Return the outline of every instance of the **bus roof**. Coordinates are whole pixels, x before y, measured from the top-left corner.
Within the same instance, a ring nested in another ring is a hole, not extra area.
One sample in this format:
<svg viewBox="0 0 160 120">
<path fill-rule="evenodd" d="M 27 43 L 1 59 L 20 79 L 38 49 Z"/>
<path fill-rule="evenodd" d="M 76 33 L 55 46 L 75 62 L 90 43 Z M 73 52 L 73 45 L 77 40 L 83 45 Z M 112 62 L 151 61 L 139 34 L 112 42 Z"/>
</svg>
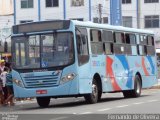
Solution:
<svg viewBox="0 0 160 120">
<path fill-rule="evenodd" d="M 125 27 L 119 26 L 115 26 L 107 24 L 101 24 L 90 22 L 91 21 L 85 22 L 75 20 L 71 20 L 73 23 L 75 25 L 88 27 L 99 28 L 113 30 L 121 31 L 130 32 L 136 33 L 149 34 L 154 34 L 154 32 L 152 31 L 140 29 L 132 28 Z"/>
</svg>

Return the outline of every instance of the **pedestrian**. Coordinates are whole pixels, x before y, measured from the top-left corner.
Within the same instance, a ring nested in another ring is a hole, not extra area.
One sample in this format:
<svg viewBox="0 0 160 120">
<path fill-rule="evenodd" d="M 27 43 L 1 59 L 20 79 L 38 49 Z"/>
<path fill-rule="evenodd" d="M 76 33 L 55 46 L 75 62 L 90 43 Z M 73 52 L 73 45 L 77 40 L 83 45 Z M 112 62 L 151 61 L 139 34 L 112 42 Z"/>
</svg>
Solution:
<svg viewBox="0 0 160 120">
<path fill-rule="evenodd" d="M 5 60 L 1 59 L 3 60 L 0 60 L 0 68 L 1 72 L 3 72 L 5 67 Z"/>
<path fill-rule="evenodd" d="M 6 104 L 13 106 L 14 104 L 14 94 L 13 87 L 12 74 L 11 67 L 9 71 L 9 72 L 6 76 L 6 84 L 8 92 L 8 97 L 5 101 L 5 105 Z"/>
<path fill-rule="evenodd" d="M 6 76 L 9 71 L 10 70 L 6 67 L 5 67 L 0 76 L 0 77 L 2 81 L 2 88 L 3 92 L 4 102 L 6 100 L 8 96 L 6 84 Z"/>
<path fill-rule="evenodd" d="M 0 105 L 3 105 L 4 101 L 3 92 L 2 88 L 3 86 L 2 80 L 0 78 Z"/>
</svg>

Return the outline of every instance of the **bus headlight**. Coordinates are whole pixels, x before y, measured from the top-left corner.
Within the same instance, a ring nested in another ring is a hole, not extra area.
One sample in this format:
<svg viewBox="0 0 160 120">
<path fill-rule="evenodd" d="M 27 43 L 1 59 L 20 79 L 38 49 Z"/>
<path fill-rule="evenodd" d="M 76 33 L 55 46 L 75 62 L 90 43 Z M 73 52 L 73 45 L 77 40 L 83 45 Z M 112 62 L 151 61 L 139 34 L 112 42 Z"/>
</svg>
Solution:
<svg viewBox="0 0 160 120">
<path fill-rule="evenodd" d="M 62 78 L 60 82 L 60 84 L 62 84 L 72 80 L 76 77 L 76 74 L 74 73 L 70 73 L 72 74 L 69 74 L 63 77 Z"/>
<path fill-rule="evenodd" d="M 17 86 L 24 87 L 23 83 L 22 82 L 22 81 L 15 79 L 13 79 L 13 81 Z"/>
</svg>

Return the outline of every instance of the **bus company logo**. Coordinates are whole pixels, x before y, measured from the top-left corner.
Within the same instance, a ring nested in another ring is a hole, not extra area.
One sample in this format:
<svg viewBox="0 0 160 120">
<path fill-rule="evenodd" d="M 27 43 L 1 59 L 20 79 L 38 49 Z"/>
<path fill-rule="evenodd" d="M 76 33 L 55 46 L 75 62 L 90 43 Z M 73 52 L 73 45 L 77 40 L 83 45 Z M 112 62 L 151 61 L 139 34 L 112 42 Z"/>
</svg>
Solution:
<svg viewBox="0 0 160 120">
<path fill-rule="evenodd" d="M 60 74 L 60 70 L 58 70 L 54 72 L 53 71 L 52 75 L 57 76 Z"/>
<path fill-rule="evenodd" d="M 40 83 L 40 85 L 44 83 L 44 81 L 43 80 L 39 80 L 38 83 L 39 85 Z"/>
</svg>

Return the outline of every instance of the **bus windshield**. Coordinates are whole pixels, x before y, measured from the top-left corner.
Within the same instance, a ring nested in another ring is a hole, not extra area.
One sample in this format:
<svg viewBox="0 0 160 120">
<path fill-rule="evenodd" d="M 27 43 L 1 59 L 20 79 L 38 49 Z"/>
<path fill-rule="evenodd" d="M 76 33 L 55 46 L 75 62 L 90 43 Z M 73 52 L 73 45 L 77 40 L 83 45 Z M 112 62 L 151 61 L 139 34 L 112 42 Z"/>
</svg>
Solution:
<svg viewBox="0 0 160 120">
<path fill-rule="evenodd" d="M 14 37 L 12 38 L 13 46 L 13 52 L 12 50 L 13 55 L 14 63 L 13 67 L 17 69 L 25 69 L 44 68 L 60 66 L 65 66 L 72 63 L 74 58 L 73 42 L 73 34 L 70 32 L 63 32 L 59 33 L 57 32 L 55 33 L 46 34 L 38 35 L 32 35 L 28 36 Z"/>
</svg>

